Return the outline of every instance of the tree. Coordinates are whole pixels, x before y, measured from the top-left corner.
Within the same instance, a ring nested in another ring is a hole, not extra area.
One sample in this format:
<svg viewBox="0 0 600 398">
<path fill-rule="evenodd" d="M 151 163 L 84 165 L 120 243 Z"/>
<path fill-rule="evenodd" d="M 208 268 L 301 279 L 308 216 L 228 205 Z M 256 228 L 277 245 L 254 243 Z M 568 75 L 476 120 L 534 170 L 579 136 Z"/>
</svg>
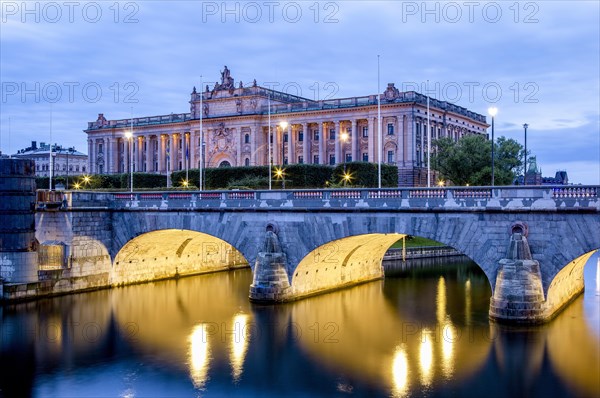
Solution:
<svg viewBox="0 0 600 398">
<path fill-rule="evenodd" d="M 491 142 L 481 135 L 467 135 L 456 142 L 447 136 L 434 142 L 438 149 L 436 154 L 432 157 L 432 168 L 438 171 L 442 176 L 457 185 L 468 185 L 480 186 L 491 185 Z M 508 185 L 512 184 L 522 165 L 522 146 L 514 140 L 501 137 L 495 143 L 495 185 Z"/>
</svg>

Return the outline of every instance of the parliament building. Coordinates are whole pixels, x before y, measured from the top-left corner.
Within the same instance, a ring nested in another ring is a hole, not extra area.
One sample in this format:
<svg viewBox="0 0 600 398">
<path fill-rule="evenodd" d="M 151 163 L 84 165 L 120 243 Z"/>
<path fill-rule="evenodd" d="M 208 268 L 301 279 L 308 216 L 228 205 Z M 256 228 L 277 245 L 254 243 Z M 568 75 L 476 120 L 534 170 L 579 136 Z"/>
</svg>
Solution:
<svg viewBox="0 0 600 398">
<path fill-rule="evenodd" d="M 301 163 L 333 165 L 353 161 L 377 162 L 381 152 L 381 162 L 398 165 L 398 186 L 427 186 L 426 176 L 427 124 L 427 97 L 414 91 L 400 92 L 391 82 L 380 96 L 380 108 L 382 131 L 380 144 L 378 129 L 378 95 L 316 101 L 259 86 L 255 81 L 250 85 L 236 84 L 226 65 L 219 82 L 198 92 L 195 87 L 191 93 L 189 113 L 174 114 L 108 121 L 102 113 L 84 131 L 88 137 L 89 170 L 93 174 L 125 173 L 129 171 L 168 174 L 174 171 L 200 167 L 201 158 L 205 167 L 269 165 L 269 147 L 274 165 Z M 430 138 L 450 137 L 456 140 L 467 134 L 487 134 L 488 125 L 485 116 L 448 102 L 430 98 L 429 103 Z M 132 131 L 132 137 L 125 136 Z"/>
</svg>

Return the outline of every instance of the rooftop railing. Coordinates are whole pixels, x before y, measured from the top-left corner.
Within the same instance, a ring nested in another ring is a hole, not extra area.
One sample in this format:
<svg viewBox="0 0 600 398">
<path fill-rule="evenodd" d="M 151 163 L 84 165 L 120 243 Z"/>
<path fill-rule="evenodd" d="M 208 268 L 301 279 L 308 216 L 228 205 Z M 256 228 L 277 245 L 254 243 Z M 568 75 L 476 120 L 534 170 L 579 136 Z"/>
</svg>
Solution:
<svg viewBox="0 0 600 398">
<path fill-rule="evenodd" d="M 340 109 L 377 105 L 377 95 L 336 99 L 313 101 L 300 97 L 260 87 L 243 89 L 248 91 L 247 95 L 252 94 L 264 96 L 270 95 L 273 101 L 286 102 L 282 104 L 271 104 L 270 109 L 271 114 L 277 114 L 312 111 Z M 193 120 L 199 120 L 191 118 L 191 113 L 184 113 L 147 117 L 133 118 L 133 127 L 183 122 Z M 486 116 L 471 111 L 467 109 L 448 102 L 430 98 L 430 106 L 434 109 L 440 109 L 467 117 L 482 123 L 486 123 Z M 413 91 L 401 92 L 397 98 L 389 100 L 382 96 L 380 104 L 407 103 L 415 103 L 423 105 L 427 104 L 427 96 Z M 118 128 L 131 126 L 131 119 L 123 119 L 119 120 L 110 120 L 107 124 L 99 126 L 94 122 L 88 122 L 88 130 L 93 130 L 107 128 Z M 258 111 L 245 110 L 240 113 L 221 114 L 209 117 L 230 117 L 244 115 L 264 115 L 268 113 L 270 108 L 266 105 L 262 105 Z"/>
</svg>

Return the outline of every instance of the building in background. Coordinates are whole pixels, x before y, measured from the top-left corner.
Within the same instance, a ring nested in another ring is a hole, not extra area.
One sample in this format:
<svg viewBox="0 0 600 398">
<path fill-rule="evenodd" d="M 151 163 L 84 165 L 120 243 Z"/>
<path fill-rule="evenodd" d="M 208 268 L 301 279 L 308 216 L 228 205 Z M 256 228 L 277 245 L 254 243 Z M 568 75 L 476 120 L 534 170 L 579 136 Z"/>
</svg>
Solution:
<svg viewBox="0 0 600 398">
<path fill-rule="evenodd" d="M 543 177 L 541 167 L 538 166 L 536 156 L 531 156 L 527 160 L 528 164 L 526 169 L 525 178 L 526 185 L 568 185 L 569 181 L 568 176 L 566 171 L 557 171 L 554 177 Z M 515 183 L 518 185 L 523 185 L 524 175 L 519 175 Z"/>
<path fill-rule="evenodd" d="M 269 165 L 269 118 L 271 122 L 271 148 L 272 164 L 279 165 L 294 163 L 327 164 L 333 165 L 353 161 L 378 162 L 381 147 L 381 162 L 399 166 L 399 186 L 427 186 L 427 97 L 414 91 L 400 92 L 391 82 L 381 95 L 382 143 L 378 142 L 378 95 L 316 101 L 259 86 L 254 82 L 246 87 L 240 82 L 236 84 L 226 66 L 219 82 L 198 92 L 194 86 L 190 99 L 190 112 L 186 113 L 115 120 L 107 120 L 101 112 L 96 121 L 89 122 L 85 132 L 88 138 L 89 169 L 92 174 L 127 173 L 133 166 L 133 171 L 165 174 L 188 168 L 198 168 L 203 158 L 203 167 Z M 448 102 L 430 99 L 430 131 L 432 140 L 442 137 L 451 137 L 456 140 L 467 134 L 487 134 L 488 125 L 485 116 Z M 132 138 L 126 138 L 126 132 L 132 132 Z M 200 151 L 202 141 L 204 145 L 202 157 Z M 203 122 L 201 139 L 200 118 Z"/>
<path fill-rule="evenodd" d="M 78 151 L 73 147 L 67 148 L 54 144 L 52 148 L 53 164 L 53 176 L 61 176 L 87 174 L 89 170 L 88 164 L 89 162 L 87 155 Z M 43 142 L 38 146 L 36 141 L 33 141 L 30 147 L 20 150 L 11 157 L 25 159 L 30 159 L 35 161 L 35 173 L 37 177 L 48 177 L 50 174 L 50 145 Z"/>
</svg>

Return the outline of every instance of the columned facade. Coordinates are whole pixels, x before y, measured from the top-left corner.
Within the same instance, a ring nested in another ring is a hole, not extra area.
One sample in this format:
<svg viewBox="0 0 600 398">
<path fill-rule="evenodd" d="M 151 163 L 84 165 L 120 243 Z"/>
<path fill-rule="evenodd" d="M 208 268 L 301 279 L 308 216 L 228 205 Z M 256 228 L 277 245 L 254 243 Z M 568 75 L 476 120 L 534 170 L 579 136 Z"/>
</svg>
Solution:
<svg viewBox="0 0 600 398">
<path fill-rule="evenodd" d="M 377 95 L 318 101 L 314 101 L 259 86 L 255 83 L 246 87 L 240 82 L 237 86 L 226 67 L 221 74 L 221 82 L 198 92 L 195 88 L 190 95 L 190 113 L 175 114 L 119 120 L 107 120 L 102 113 L 85 131 L 88 135 L 89 170 L 94 173 L 120 173 L 128 171 L 128 144 L 124 134 L 133 127 L 133 162 L 135 171 L 165 174 L 187 168 L 198 168 L 201 161 L 205 167 L 267 165 L 271 156 L 275 165 L 300 163 L 315 164 L 339 164 L 349 161 L 377 162 L 381 155 L 381 162 L 398 165 L 399 171 L 399 185 L 427 185 L 421 178 L 426 165 L 428 142 L 445 136 L 456 140 L 467 134 L 487 134 L 488 125 L 484 116 L 447 102 L 430 99 L 430 115 L 427 115 L 427 96 L 414 92 L 400 92 L 391 82 L 381 96 L 381 121 L 378 120 Z M 269 135 L 268 101 L 270 101 L 271 139 Z M 430 132 L 426 131 L 429 119 Z M 202 117 L 202 133 L 199 125 Z M 201 142 L 205 147 L 201 153 Z M 271 153 L 269 157 L 269 138 Z"/>
</svg>

